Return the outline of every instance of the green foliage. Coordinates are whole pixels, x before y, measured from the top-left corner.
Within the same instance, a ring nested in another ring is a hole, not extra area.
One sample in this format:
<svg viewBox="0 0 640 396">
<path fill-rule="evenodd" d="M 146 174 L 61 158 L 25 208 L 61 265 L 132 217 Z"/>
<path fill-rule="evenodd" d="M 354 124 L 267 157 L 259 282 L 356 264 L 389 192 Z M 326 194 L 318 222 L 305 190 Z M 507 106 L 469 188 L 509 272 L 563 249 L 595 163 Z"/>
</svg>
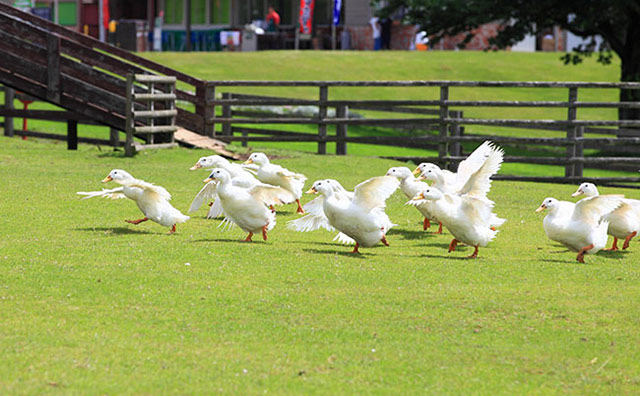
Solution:
<svg viewBox="0 0 640 396">
<path fill-rule="evenodd" d="M 587 53 L 599 52 L 598 61 L 607 64 L 611 59 L 612 50 L 622 59 L 623 64 L 633 65 L 633 72 L 637 73 L 639 66 L 637 52 L 633 44 L 640 40 L 640 31 L 637 27 L 637 21 L 640 17 L 640 4 L 634 0 L 609 1 L 605 0 L 588 1 L 576 0 L 563 1 L 553 0 L 532 1 L 490 0 L 467 1 L 463 0 L 390 0 L 381 11 L 381 15 L 388 15 L 402 7 L 406 12 L 406 22 L 420 25 L 432 35 L 436 41 L 443 37 L 465 33 L 465 38 L 462 47 L 472 38 L 471 30 L 486 23 L 497 21 L 503 24 L 496 37 L 490 39 L 490 43 L 497 48 L 504 48 L 516 44 L 528 34 L 535 34 L 547 28 L 558 26 L 582 37 L 592 37 L 598 35 L 604 38 L 604 42 L 598 47 L 593 37 L 590 43 L 573 49 L 573 53 L 562 58 L 567 63 L 578 63 Z M 374 0 L 373 4 L 383 4 L 381 0 Z"/>
<path fill-rule="evenodd" d="M 101 181 L 112 168 L 122 168 L 143 179 L 166 187 L 173 195 L 173 205 L 184 211 L 202 184 L 203 172 L 187 170 L 205 151 L 181 149 L 146 151 L 131 159 L 82 144 L 77 152 L 66 151 L 65 144 L 0 137 L 1 236 L 0 241 L 0 393 L 10 395 L 155 394 L 292 394 L 635 394 L 640 392 L 639 280 L 640 243 L 634 240 L 629 251 L 587 256 L 585 265 L 575 263 L 575 254 L 548 240 L 541 229 L 542 216 L 533 211 L 547 195 L 569 200 L 575 186 L 495 182 L 491 192 L 499 215 L 508 219 L 494 242 L 480 251 L 480 258 L 471 262 L 462 258 L 472 252 L 467 246 L 448 255 L 449 236 L 422 232 L 420 218 L 399 192 L 389 199 L 387 212 L 398 226 L 387 235 L 391 246 L 364 249 L 361 256 L 350 255 L 348 247 L 334 243 L 329 232 L 296 233 L 286 228 L 286 221 L 297 218 L 293 208 L 282 208 L 268 242 L 241 243 L 244 234 L 237 229 L 224 232 L 218 228 L 219 220 L 206 220 L 202 209 L 169 237 L 167 229 L 150 222 L 135 227 L 122 221 L 141 214 L 129 200 L 79 199 L 75 191 L 102 189 Z M 351 188 L 363 179 L 382 174 L 397 162 L 361 157 L 318 156 L 282 150 L 269 150 L 279 163 L 315 179 L 332 176 Z M 637 192 L 605 188 L 602 193 L 624 193 L 639 199 Z"/>
</svg>

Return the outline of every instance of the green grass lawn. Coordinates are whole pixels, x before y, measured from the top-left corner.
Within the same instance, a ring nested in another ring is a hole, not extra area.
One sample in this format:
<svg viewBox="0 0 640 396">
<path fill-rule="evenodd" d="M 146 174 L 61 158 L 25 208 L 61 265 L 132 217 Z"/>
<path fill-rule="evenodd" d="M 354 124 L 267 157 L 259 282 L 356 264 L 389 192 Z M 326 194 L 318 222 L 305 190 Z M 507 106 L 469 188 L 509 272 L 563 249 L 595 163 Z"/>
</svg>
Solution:
<svg viewBox="0 0 640 396">
<path fill-rule="evenodd" d="M 131 394 L 378 394 L 636 394 L 640 392 L 640 285 L 640 242 L 634 240 L 629 251 L 586 256 L 586 264 L 575 263 L 575 254 L 548 240 L 542 229 L 542 215 L 533 212 L 547 195 L 569 200 L 575 186 L 495 181 L 490 196 L 495 201 L 497 214 L 508 219 L 494 242 L 482 249 L 478 260 L 462 259 L 473 250 L 465 246 L 450 254 L 445 250 L 452 236 L 422 232 L 419 214 L 398 191 L 389 199 L 387 213 L 398 226 L 387 234 L 391 246 L 363 249 L 363 255 L 350 255 L 351 247 L 335 244 L 329 232 L 297 233 L 286 228 L 286 222 L 297 217 L 292 207 L 282 209 L 268 242 L 240 243 L 244 235 L 238 228 L 222 233 L 218 220 L 206 220 L 202 209 L 169 237 L 167 229 L 150 222 L 135 227 L 122 221 L 141 214 L 130 200 L 80 199 L 74 192 L 104 188 L 100 182 L 112 168 L 124 168 L 137 177 L 166 187 L 174 196 L 173 204 L 184 212 L 207 174 L 187 170 L 205 151 L 181 149 L 145 151 L 132 158 L 81 144 L 77 152 L 67 151 L 64 144 L 2 137 L 0 141 L 0 211 L 2 215 L 0 247 L 0 394 L 40 395 Z M 270 150 L 280 164 L 307 175 L 311 181 L 332 176 L 349 188 L 400 163 L 361 156 L 319 156 L 283 150 Z M 639 199 L 638 192 L 604 188 L 603 193 L 625 193 Z"/>
</svg>

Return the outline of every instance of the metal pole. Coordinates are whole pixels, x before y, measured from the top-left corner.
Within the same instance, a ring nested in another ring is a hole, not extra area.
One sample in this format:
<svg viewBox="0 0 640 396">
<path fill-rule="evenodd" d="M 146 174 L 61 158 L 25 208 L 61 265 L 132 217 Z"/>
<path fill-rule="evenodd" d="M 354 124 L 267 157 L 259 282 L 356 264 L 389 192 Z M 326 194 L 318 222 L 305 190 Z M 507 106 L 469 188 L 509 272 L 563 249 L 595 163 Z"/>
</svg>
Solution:
<svg viewBox="0 0 640 396">
<path fill-rule="evenodd" d="M 98 18 L 99 36 L 99 40 L 102 42 L 106 41 L 105 40 L 105 32 L 103 20 L 104 19 L 103 10 L 104 0 L 99 0 L 98 3 Z"/>
<path fill-rule="evenodd" d="M 54 22 L 55 24 L 59 24 L 59 0 L 54 0 Z"/>
</svg>

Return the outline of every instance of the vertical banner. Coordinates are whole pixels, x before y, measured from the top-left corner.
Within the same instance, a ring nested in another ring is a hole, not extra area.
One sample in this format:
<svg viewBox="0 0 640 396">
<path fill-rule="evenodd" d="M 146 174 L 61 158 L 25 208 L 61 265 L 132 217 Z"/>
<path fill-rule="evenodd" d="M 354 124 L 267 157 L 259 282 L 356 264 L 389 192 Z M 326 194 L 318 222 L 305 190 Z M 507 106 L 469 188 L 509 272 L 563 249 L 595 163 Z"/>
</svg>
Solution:
<svg viewBox="0 0 640 396">
<path fill-rule="evenodd" d="M 333 19 L 332 23 L 334 27 L 335 26 L 339 25 L 340 21 L 340 17 L 342 4 L 342 0 L 334 0 L 333 15 Z"/>
<path fill-rule="evenodd" d="M 310 35 L 312 32 L 312 22 L 315 0 L 300 0 L 300 13 L 299 22 L 300 28 L 299 32 L 302 34 L 306 34 Z"/>
</svg>

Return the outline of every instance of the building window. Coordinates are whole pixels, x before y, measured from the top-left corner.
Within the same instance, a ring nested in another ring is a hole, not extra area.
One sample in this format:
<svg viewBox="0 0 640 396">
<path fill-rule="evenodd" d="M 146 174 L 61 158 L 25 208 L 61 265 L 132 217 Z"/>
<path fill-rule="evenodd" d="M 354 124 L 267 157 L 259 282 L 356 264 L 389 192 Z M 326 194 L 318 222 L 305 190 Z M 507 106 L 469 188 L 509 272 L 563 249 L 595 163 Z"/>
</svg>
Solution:
<svg viewBox="0 0 640 396">
<path fill-rule="evenodd" d="M 191 24 L 206 24 L 206 0 L 191 0 Z"/>
</svg>

